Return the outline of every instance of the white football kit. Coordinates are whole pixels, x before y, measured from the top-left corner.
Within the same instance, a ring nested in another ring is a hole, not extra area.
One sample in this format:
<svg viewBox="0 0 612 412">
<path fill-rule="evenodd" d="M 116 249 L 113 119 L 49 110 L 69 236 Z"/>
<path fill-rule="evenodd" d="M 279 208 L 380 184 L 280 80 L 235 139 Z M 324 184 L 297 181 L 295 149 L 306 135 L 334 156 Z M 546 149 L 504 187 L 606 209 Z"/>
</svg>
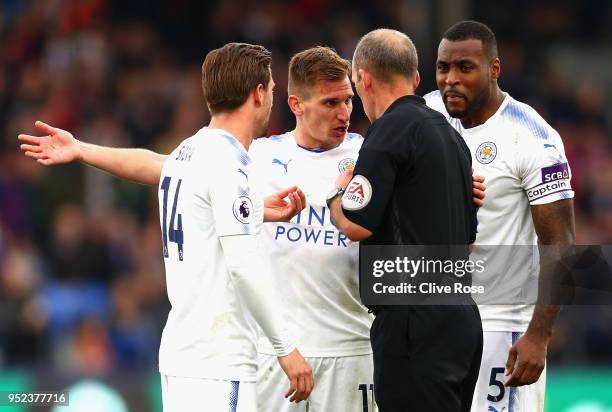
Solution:
<svg viewBox="0 0 612 412">
<path fill-rule="evenodd" d="M 287 390 L 287 381 L 277 363 L 272 347 L 265 337 L 259 340 L 260 364 L 257 384 L 259 411 L 303 411 L 318 412 L 333 411 L 360 412 L 373 410 L 371 386 L 373 375 L 372 351 L 369 338 L 369 329 L 373 319 L 360 301 L 358 289 L 358 245 L 339 232 L 331 222 L 325 199 L 339 173 L 353 168 L 363 139 L 360 135 L 349 133 L 340 145 L 328 150 L 318 151 L 300 147 L 296 142 L 292 131 L 281 135 L 254 141 L 249 151 L 253 161 L 253 183 L 262 194 L 272 193 L 297 184 L 307 196 L 306 208 L 288 223 L 264 223 L 262 234 L 262 245 L 270 259 L 278 290 L 284 301 L 283 306 L 287 324 L 298 348 L 313 368 L 315 387 L 307 403 L 291 404 L 278 396 Z"/>
<path fill-rule="evenodd" d="M 560 136 L 535 110 L 526 104 L 517 101 L 507 94 L 497 112 L 481 125 L 465 129 L 459 119 L 450 117 L 445 108 L 440 92 L 434 91 L 425 96 L 427 105 L 442 113 L 453 127 L 462 135 L 471 152 L 474 174 L 484 175 L 487 188 L 484 204 L 477 212 L 478 225 L 475 245 L 537 245 L 537 237 L 531 216 L 530 206 L 550 203 L 563 199 L 573 198 L 574 193 L 570 185 L 571 173 Z M 500 411 L 543 411 L 545 380 L 545 371 L 536 384 L 515 388 L 503 387 L 505 365 L 510 347 L 527 328 L 533 312 L 533 305 L 479 305 L 484 334 L 484 346 L 480 372 L 471 411 L 495 410 Z M 526 273 L 538 273 L 538 259 L 523 253 L 517 255 L 509 262 L 499 257 L 509 252 L 509 248 L 487 248 L 485 254 L 473 258 L 504 261 L 506 271 L 510 276 L 524 278 Z"/>
<path fill-rule="evenodd" d="M 263 220 L 263 203 L 261 198 L 251 190 L 248 179 L 251 160 L 244 148 L 232 135 L 223 130 L 203 128 L 193 136 L 183 141 L 168 157 L 163 166 L 159 188 L 159 206 L 168 296 L 172 306 L 161 338 L 159 364 L 162 381 L 165 412 L 189 410 L 200 404 L 201 410 L 216 411 L 255 410 L 254 393 L 257 365 L 257 322 L 271 337 L 278 356 L 286 355 L 293 349 L 285 337 L 280 316 L 273 314 L 279 308 L 273 304 L 272 286 L 267 278 L 269 269 L 259 263 L 257 256 L 248 262 L 249 270 L 243 270 L 247 264 L 236 257 L 234 242 L 244 240 L 242 253 L 247 253 L 257 246 L 257 235 Z"/>
</svg>

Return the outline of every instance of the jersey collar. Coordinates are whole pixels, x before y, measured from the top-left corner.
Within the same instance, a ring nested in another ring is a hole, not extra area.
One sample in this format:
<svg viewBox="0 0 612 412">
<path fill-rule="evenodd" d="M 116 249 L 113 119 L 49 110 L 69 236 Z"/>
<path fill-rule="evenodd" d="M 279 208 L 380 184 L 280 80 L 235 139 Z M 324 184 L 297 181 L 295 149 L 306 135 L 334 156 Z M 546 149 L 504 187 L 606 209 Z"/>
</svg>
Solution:
<svg viewBox="0 0 612 412">
<path fill-rule="evenodd" d="M 416 95 L 408 95 L 397 98 L 387 109 L 383 114 L 384 115 L 391 112 L 393 110 L 398 106 L 401 104 L 405 103 L 416 104 L 425 104 L 425 100 L 423 97 Z"/>
<path fill-rule="evenodd" d="M 293 130 L 287 133 L 290 134 L 297 146 L 302 149 L 312 153 L 321 153 L 329 151 L 334 149 L 340 146 L 342 144 L 341 143 L 332 147 L 328 148 L 309 148 L 301 145 L 297 143 Z"/>
</svg>

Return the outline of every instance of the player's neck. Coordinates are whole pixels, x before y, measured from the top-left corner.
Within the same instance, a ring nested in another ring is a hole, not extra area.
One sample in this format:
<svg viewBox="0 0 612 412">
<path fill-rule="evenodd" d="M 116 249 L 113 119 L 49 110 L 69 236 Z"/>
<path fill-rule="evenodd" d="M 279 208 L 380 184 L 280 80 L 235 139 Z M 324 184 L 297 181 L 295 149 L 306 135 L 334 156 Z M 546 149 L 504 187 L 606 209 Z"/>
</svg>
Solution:
<svg viewBox="0 0 612 412">
<path fill-rule="evenodd" d="M 370 119 L 372 122 L 376 120 L 381 117 L 394 102 L 398 99 L 404 96 L 410 95 L 414 95 L 414 88 L 406 86 L 402 86 L 400 87 L 393 87 L 383 88 L 379 90 L 375 98 L 374 103 L 374 119 Z"/>
<path fill-rule="evenodd" d="M 503 102 L 505 95 L 500 89 L 496 86 L 490 97 L 481 109 L 477 110 L 473 115 L 461 119 L 461 122 L 464 127 L 472 127 L 477 126 L 483 124 L 497 112 Z"/>
<path fill-rule="evenodd" d="M 225 112 L 216 114 L 211 117 L 211 120 L 208 126 L 209 128 L 220 129 L 224 130 L 229 133 L 238 140 L 247 151 L 254 138 L 260 136 L 255 136 L 256 131 L 253 126 L 254 122 L 242 113 L 239 111 L 234 111 L 230 112 Z"/>
<path fill-rule="evenodd" d="M 300 124 L 299 119 L 293 132 L 293 134 L 295 141 L 300 147 L 308 149 L 329 149 L 337 145 L 337 143 L 331 143 L 327 145 L 318 140 L 314 138 L 307 132 L 304 129 Z"/>
</svg>

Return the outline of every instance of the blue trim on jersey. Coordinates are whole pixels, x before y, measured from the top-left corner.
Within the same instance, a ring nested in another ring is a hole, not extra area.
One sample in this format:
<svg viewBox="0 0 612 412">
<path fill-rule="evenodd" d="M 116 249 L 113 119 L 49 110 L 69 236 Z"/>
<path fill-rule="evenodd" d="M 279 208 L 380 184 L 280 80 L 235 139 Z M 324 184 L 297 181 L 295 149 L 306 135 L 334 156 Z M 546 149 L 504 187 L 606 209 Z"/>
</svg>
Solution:
<svg viewBox="0 0 612 412">
<path fill-rule="evenodd" d="M 502 116 L 506 116 L 527 127 L 533 135 L 542 140 L 549 140 L 549 133 L 547 125 L 543 119 L 539 118 L 514 101 L 510 101 L 501 114 Z"/>
<path fill-rule="evenodd" d="M 239 386 L 240 382 L 238 381 L 231 381 L 232 387 L 229 400 L 229 412 L 236 412 L 237 408 L 238 398 Z"/>
<path fill-rule="evenodd" d="M 237 150 L 237 158 L 244 167 L 250 164 L 251 160 L 249 156 L 242 145 L 232 136 L 224 133 L 220 134 Z"/>
<path fill-rule="evenodd" d="M 360 138 L 364 137 L 357 133 L 347 133 L 346 139 L 349 140 L 351 140 L 356 138 Z"/>
<path fill-rule="evenodd" d="M 514 396 L 516 391 L 516 387 L 510 387 L 509 390 L 509 395 L 508 412 L 513 412 L 514 406 Z M 519 332 L 512 332 L 512 336 L 511 341 L 513 346 L 521 335 L 521 333 Z"/>
<path fill-rule="evenodd" d="M 330 148 L 324 149 L 326 148 L 308 148 L 296 143 L 298 147 L 307 151 L 316 153 L 320 153 L 335 149 L 336 148 L 340 146 L 340 144 L 337 145 Z"/>
</svg>

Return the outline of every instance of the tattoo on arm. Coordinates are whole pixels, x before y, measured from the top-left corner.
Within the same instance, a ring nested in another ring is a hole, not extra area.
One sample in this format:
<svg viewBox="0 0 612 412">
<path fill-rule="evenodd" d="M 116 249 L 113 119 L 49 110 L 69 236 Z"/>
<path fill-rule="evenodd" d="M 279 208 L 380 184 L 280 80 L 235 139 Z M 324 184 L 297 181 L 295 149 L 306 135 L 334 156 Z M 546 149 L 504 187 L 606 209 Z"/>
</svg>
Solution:
<svg viewBox="0 0 612 412">
<path fill-rule="evenodd" d="M 573 199 L 566 199 L 547 204 L 530 206 L 536 232 L 541 246 L 540 251 L 540 277 L 539 282 L 541 291 L 548 291 L 555 288 L 554 278 L 559 274 L 554 272 L 555 264 L 570 252 L 572 246 L 575 242 L 575 233 Z M 532 319 L 529 326 L 528 331 L 544 338 L 549 338 L 552 333 L 552 327 L 560 309 L 560 305 L 552 304 L 538 304 L 535 308 Z"/>
</svg>

